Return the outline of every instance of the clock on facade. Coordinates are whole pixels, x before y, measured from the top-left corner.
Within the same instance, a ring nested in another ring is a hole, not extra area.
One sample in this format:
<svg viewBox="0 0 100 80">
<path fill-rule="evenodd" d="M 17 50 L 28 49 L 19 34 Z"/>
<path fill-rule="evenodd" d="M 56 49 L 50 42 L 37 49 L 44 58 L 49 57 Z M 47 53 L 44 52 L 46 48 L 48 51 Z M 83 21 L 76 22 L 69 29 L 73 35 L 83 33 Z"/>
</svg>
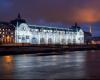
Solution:
<svg viewBox="0 0 100 80">
<path fill-rule="evenodd" d="M 20 30 L 22 31 L 26 31 L 28 27 L 28 25 L 23 23 L 23 24 L 20 25 Z"/>
</svg>

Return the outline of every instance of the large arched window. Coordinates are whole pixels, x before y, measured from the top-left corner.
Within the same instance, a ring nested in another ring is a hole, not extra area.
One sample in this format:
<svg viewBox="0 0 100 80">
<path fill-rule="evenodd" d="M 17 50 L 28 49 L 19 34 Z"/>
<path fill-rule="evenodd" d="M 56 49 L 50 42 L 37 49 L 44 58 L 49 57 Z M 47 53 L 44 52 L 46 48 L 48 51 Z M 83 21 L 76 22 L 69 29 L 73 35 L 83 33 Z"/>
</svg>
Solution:
<svg viewBox="0 0 100 80">
<path fill-rule="evenodd" d="M 68 44 L 71 44 L 71 39 L 68 39 Z"/>
<path fill-rule="evenodd" d="M 32 44 L 38 44 L 38 40 L 36 38 L 32 38 Z"/>
<path fill-rule="evenodd" d="M 76 43 L 76 39 L 73 39 L 73 43 L 75 44 Z"/>
<path fill-rule="evenodd" d="M 45 44 L 45 39 L 43 38 L 40 39 L 40 44 Z"/>
<path fill-rule="evenodd" d="M 66 40 L 64 39 L 62 39 L 61 42 L 61 44 L 66 44 Z"/>
<path fill-rule="evenodd" d="M 48 44 L 52 44 L 53 43 L 51 38 L 48 39 Z"/>
</svg>

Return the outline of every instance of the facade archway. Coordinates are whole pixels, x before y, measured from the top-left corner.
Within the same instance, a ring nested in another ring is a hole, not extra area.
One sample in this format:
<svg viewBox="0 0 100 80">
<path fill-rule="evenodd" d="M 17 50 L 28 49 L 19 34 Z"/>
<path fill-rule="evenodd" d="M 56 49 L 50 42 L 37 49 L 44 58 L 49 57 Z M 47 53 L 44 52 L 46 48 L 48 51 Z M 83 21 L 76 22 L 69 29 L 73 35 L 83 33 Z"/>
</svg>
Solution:
<svg viewBox="0 0 100 80">
<path fill-rule="evenodd" d="M 66 44 L 66 40 L 64 39 L 62 39 L 61 42 L 61 44 Z"/>
<path fill-rule="evenodd" d="M 36 38 L 32 38 L 32 44 L 38 44 L 38 40 Z"/>
<path fill-rule="evenodd" d="M 45 44 L 45 39 L 44 38 L 40 38 L 40 44 Z"/>
<path fill-rule="evenodd" d="M 48 39 L 48 44 L 52 44 L 53 42 L 51 38 Z"/>
</svg>

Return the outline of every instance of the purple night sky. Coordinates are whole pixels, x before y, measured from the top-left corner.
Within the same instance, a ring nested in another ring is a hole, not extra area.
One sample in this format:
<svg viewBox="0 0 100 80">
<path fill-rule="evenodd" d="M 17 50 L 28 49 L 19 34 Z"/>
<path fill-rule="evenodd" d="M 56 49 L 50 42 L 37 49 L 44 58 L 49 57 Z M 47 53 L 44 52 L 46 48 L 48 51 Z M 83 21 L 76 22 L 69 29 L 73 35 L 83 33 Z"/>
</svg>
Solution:
<svg viewBox="0 0 100 80">
<path fill-rule="evenodd" d="M 16 18 L 17 14 L 20 12 L 23 18 L 27 19 L 27 21 L 32 23 L 40 21 L 47 22 L 54 22 L 52 23 L 56 22 L 56 23 L 58 22 L 66 24 L 73 24 L 74 22 L 78 22 L 81 26 L 82 24 L 83 29 L 88 31 L 88 26 L 91 25 L 93 26 L 93 34 L 97 36 L 99 36 L 100 34 L 99 29 L 100 31 L 100 0 L 0 0 L 0 21 L 8 21 L 13 19 Z"/>
</svg>

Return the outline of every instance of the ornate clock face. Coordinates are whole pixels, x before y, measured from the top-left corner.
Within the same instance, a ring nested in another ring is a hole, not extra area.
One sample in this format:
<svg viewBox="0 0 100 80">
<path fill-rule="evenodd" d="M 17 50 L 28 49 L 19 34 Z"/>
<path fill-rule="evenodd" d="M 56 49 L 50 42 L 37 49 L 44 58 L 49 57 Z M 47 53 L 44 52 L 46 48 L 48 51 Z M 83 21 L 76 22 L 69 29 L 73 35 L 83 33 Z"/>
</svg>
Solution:
<svg viewBox="0 0 100 80">
<path fill-rule="evenodd" d="M 26 30 L 25 26 L 22 26 L 22 31 L 25 31 Z"/>
<path fill-rule="evenodd" d="M 26 31 L 28 26 L 28 25 L 23 23 L 23 24 L 20 25 L 20 30 L 22 31 Z"/>
</svg>

